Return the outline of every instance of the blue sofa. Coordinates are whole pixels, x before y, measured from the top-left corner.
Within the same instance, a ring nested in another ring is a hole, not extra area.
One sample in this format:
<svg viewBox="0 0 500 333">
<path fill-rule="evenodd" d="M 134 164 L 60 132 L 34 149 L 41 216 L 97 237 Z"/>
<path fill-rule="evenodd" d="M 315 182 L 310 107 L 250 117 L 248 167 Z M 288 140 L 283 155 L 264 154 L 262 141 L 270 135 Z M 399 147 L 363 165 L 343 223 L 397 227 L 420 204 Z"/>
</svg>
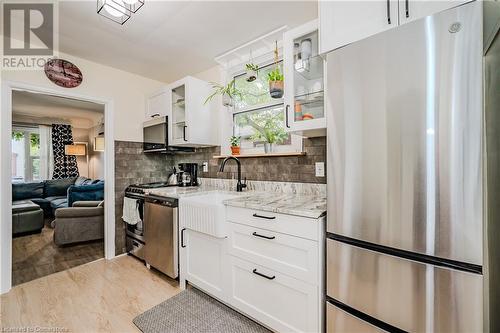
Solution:
<svg viewBox="0 0 500 333">
<path fill-rule="evenodd" d="M 15 206 L 17 201 L 21 202 L 27 200 L 31 201 L 40 207 L 43 211 L 45 217 L 53 217 L 56 209 L 60 208 L 69 207 L 76 201 L 97 201 L 104 200 L 104 181 L 100 180 L 94 180 L 84 177 L 72 178 L 53 180 L 47 180 L 42 182 L 24 183 L 12 183 L 12 190 L 13 206 Z"/>
</svg>

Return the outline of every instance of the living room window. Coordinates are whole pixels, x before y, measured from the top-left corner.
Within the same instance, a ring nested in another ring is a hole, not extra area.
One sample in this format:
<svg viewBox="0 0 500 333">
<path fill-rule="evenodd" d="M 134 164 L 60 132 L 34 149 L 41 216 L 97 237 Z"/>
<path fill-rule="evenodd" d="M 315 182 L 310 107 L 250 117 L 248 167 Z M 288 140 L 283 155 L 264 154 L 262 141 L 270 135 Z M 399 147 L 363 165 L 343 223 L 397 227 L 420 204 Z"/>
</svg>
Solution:
<svg viewBox="0 0 500 333">
<path fill-rule="evenodd" d="M 40 173 L 40 135 L 38 127 L 13 126 L 12 135 L 12 182 L 25 182 L 41 180 Z"/>
<path fill-rule="evenodd" d="M 235 87 L 241 94 L 241 98 L 237 98 L 234 103 L 233 118 L 233 135 L 241 137 L 241 145 L 242 153 L 252 154 L 253 153 L 261 153 L 266 142 L 274 142 L 273 147 L 273 152 L 298 152 L 302 151 L 302 140 L 300 136 L 287 133 L 285 127 L 285 116 L 284 103 L 283 99 L 275 99 L 270 96 L 268 80 L 268 73 L 275 69 L 276 64 L 271 63 L 263 66 L 260 66 L 257 77 L 254 81 L 248 82 L 245 73 L 237 73 L 233 75 L 235 80 Z M 282 72 L 282 61 L 277 64 Z"/>
</svg>

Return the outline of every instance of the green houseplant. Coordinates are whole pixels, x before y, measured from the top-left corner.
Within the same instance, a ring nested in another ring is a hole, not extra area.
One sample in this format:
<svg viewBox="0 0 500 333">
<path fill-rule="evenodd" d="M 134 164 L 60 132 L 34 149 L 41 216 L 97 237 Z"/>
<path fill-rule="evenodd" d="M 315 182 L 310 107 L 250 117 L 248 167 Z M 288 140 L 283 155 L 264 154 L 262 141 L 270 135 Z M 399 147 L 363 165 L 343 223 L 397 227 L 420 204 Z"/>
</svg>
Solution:
<svg viewBox="0 0 500 333">
<path fill-rule="evenodd" d="M 213 89 L 212 94 L 207 97 L 204 103 L 205 104 L 212 100 L 215 96 L 220 95 L 222 96 L 222 100 L 223 106 L 230 107 L 234 106 L 234 99 L 237 97 L 241 98 L 242 96 L 241 92 L 235 87 L 235 78 L 226 85 L 222 85 L 215 82 L 210 82 Z"/>
<path fill-rule="evenodd" d="M 278 47 L 277 40 L 275 43 L 274 57 L 275 69 L 268 73 L 269 89 L 270 94 L 272 98 L 282 98 L 284 93 L 284 76 L 280 69 L 279 63 Z"/>
<path fill-rule="evenodd" d="M 241 137 L 239 136 L 231 136 L 230 139 L 230 143 L 231 147 L 232 155 L 240 155 L 240 149 Z"/>
<path fill-rule="evenodd" d="M 269 88 L 270 94 L 272 98 L 280 98 L 283 96 L 284 90 L 284 76 L 281 72 L 280 68 L 276 67 L 274 70 L 268 73 Z"/>
<path fill-rule="evenodd" d="M 248 82 L 252 82 L 256 80 L 258 75 L 259 67 L 259 66 L 252 63 L 248 63 L 245 65 L 246 73 L 246 81 Z"/>
</svg>

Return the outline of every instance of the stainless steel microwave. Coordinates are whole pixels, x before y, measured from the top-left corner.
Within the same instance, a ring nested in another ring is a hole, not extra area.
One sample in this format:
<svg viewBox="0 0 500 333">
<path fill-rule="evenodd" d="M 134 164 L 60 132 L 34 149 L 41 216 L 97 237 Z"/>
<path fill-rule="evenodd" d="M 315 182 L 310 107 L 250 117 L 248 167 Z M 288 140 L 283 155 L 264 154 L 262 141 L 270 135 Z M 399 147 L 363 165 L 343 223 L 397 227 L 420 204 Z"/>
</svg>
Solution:
<svg viewBox="0 0 500 333">
<path fill-rule="evenodd" d="M 146 153 L 164 153 L 187 152 L 191 152 L 195 150 L 193 148 L 185 147 L 170 146 L 168 140 L 168 116 L 162 116 L 160 117 L 156 117 L 143 123 L 143 151 Z"/>
</svg>

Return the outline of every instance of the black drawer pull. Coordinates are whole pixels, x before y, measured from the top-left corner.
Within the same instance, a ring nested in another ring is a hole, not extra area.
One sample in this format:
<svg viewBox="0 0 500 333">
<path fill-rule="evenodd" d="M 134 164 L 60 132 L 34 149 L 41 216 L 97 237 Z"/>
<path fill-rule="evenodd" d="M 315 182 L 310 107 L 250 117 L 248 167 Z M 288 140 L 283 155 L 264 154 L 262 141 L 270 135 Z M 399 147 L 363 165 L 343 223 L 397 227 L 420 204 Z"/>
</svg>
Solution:
<svg viewBox="0 0 500 333">
<path fill-rule="evenodd" d="M 273 277 L 268 276 L 257 271 L 257 269 L 254 269 L 253 272 L 255 274 L 265 278 L 271 280 L 275 279 L 276 276 L 271 276 Z"/>
<path fill-rule="evenodd" d="M 273 220 L 271 219 L 276 219 L 276 217 L 274 216 L 270 217 L 268 216 L 264 216 L 254 213 L 253 216 L 254 217 L 266 219 Z"/>
<path fill-rule="evenodd" d="M 253 232 L 252 235 L 258 237 L 271 240 L 277 238 L 274 236 L 267 236 L 261 235 L 256 232 Z"/>
<path fill-rule="evenodd" d="M 187 228 L 183 228 L 181 231 L 181 247 L 184 248 L 187 246 L 185 245 L 184 244 L 184 232 L 186 229 Z"/>
</svg>

